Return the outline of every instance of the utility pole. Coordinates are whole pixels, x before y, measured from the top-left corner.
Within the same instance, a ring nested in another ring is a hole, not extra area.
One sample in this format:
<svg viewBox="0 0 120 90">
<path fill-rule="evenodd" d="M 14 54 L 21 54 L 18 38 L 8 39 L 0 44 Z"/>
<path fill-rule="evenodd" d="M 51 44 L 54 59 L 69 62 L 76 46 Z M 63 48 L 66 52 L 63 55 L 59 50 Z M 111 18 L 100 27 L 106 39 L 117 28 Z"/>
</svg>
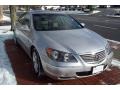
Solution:
<svg viewBox="0 0 120 90">
<path fill-rule="evenodd" d="M 11 31 L 14 31 L 16 22 L 16 6 L 14 5 L 10 5 L 9 8 L 10 8 L 10 12 L 11 22 Z"/>
</svg>

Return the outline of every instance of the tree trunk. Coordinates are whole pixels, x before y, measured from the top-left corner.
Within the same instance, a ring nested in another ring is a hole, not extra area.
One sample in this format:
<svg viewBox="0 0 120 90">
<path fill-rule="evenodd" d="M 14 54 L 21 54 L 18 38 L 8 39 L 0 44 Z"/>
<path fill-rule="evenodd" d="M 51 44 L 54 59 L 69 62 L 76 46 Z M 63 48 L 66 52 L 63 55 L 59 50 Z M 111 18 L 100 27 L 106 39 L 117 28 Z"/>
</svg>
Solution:
<svg viewBox="0 0 120 90">
<path fill-rule="evenodd" d="M 3 16 L 3 8 L 0 4 L 0 22 L 2 20 Z"/>
<path fill-rule="evenodd" d="M 25 6 L 26 11 L 29 11 L 30 10 L 30 6 L 28 5 Z"/>
<path fill-rule="evenodd" d="M 91 12 L 92 11 L 94 10 L 94 5 L 88 5 L 88 10 L 89 8 Z"/>
<path fill-rule="evenodd" d="M 11 31 L 14 31 L 15 27 L 16 19 L 16 6 L 12 5 L 10 5 L 9 8 L 10 8 L 10 12 L 11 22 Z"/>
</svg>

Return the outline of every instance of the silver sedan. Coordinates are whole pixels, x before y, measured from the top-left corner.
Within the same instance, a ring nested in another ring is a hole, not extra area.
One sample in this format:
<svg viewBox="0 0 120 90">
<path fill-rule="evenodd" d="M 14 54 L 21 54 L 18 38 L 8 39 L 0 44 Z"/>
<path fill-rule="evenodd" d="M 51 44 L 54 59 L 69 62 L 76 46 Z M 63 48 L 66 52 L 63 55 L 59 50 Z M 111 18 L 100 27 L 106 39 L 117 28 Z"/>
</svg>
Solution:
<svg viewBox="0 0 120 90">
<path fill-rule="evenodd" d="M 79 22 L 75 19 L 65 14 L 60 12 L 42 11 L 32 11 L 25 13 L 19 17 L 18 22 L 17 20 L 16 27 L 14 33 L 14 40 L 16 44 L 20 44 L 32 60 L 33 62 L 34 72 L 35 70 L 36 75 L 40 77 L 45 74 L 54 79 L 63 80 L 65 80 L 79 78 L 85 77 L 93 75 L 98 74 L 108 68 L 111 64 L 113 53 L 106 39 L 94 32 L 84 27 L 84 24 Z"/>
</svg>

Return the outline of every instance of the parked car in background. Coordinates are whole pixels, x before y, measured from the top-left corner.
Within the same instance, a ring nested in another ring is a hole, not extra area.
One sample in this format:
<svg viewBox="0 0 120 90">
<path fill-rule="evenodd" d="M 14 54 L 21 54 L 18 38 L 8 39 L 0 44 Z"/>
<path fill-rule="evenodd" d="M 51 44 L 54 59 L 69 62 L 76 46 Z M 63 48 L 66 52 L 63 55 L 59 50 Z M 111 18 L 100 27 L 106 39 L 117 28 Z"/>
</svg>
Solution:
<svg viewBox="0 0 120 90">
<path fill-rule="evenodd" d="M 79 78 L 85 77 L 93 75 L 100 73 L 109 67 L 111 64 L 113 53 L 111 50 L 110 46 L 106 39 L 94 32 L 86 28 L 85 28 L 83 23 L 79 23 L 77 20 L 72 17 L 60 12 L 46 11 L 31 11 L 26 13 L 25 13 L 18 19 L 14 33 L 14 39 L 16 44 L 20 44 L 29 56 L 32 59 L 33 63 L 34 70 L 37 76 L 42 77 L 43 73 L 50 77 L 54 79 L 63 80 L 65 80 Z"/>
</svg>

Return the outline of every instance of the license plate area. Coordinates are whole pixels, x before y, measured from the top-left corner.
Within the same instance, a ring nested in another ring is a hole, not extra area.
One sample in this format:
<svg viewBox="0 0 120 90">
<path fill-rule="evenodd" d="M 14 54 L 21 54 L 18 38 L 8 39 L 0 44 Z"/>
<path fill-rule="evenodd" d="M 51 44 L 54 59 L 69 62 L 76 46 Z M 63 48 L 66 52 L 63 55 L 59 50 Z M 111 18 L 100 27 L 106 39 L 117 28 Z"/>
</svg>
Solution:
<svg viewBox="0 0 120 90">
<path fill-rule="evenodd" d="M 93 67 L 92 72 L 94 74 L 101 72 L 104 70 L 104 65 L 101 65 Z"/>
</svg>

